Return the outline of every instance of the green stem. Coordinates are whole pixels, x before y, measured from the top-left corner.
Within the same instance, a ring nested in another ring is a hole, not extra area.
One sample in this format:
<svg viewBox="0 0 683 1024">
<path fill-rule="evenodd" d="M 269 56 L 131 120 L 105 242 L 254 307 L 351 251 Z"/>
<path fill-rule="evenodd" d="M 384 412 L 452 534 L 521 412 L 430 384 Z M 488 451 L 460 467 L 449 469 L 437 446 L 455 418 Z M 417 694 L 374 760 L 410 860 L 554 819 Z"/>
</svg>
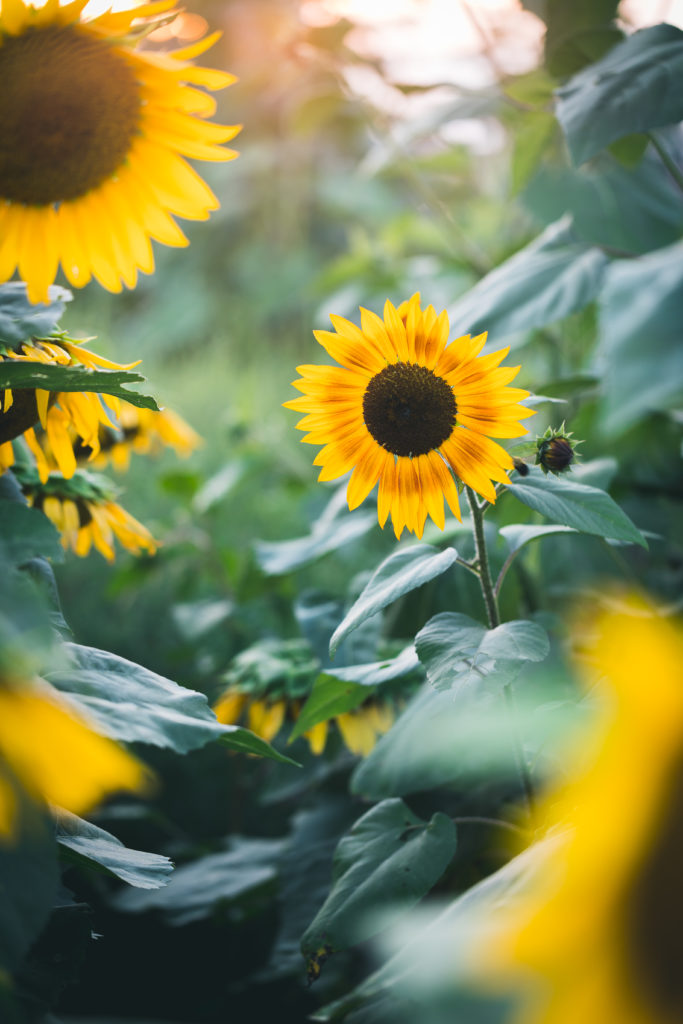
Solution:
<svg viewBox="0 0 683 1024">
<path fill-rule="evenodd" d="M 476 559 L 479 571 L 479 579 L 489 624 L 489 628 L 493 629 L 500 625 L 500 616 L 490 568 L 484 530 L 484 512 L 487 504 L 480 505 L 473 490 L 465 485 L 465 491 L 473 523 Z M 517 766 L 528 809 L 529 815 L 533 816 L 534 806 L 534 796 L 533 787 L 520 738 L 515 728 L 512 738 Z M 508 711 L 514 723 L 517 718 L 514 696 L 510 682 L 503 684 L 503 691 Z"/>
<path fill-rule="evenodd" d="M 649 139 L 659 155 L 663 163 L 681 191 L 683 192 L 683 174 L 654 132 L 652 131 L 646 133 Z"/>
<path fill-rule="evenodd" d="M 478 566 L 480 584 L 486 608 L 489 625 L 492 629 L 500 625 L 500 617 L 489 564 L 484 532 L 484 516 L 483 507 L 479 505 L 475 494 L 470 487 L 465 486 L 465 491 L 472 519 L 475 545 L 475 555 Z"/>
</svg>

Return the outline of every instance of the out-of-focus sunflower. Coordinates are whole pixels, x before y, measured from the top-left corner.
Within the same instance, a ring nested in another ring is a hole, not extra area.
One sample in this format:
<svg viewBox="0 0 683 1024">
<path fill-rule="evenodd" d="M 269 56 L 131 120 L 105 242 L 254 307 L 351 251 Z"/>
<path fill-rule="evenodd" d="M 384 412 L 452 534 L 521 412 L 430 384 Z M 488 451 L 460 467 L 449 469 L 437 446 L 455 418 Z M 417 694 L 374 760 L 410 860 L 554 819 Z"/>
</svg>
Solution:
<svg viewBox="0 0 683 1024">
<path fill-rule="evenodd" d="M 249 729 L 269 742 L 274 739 L 285 725 L 295 722 L 322 668 L 305 640 L 265 640 L 237 654 L 224 678 L 228 685 L 214 705 L 214 713 L 223 724 L 236 724 L 241 720 L 245 721 Z M 356 755 L 367 756 L 380 736 L 390 728 L 394 719 L 393 701 L 372 694 L 362 706 L 329 720 L 336 723 L 345 746 Z M 327 743 L 330 722 L 324 720 L 303 733 L 315 755 L 323 753 Z"/>
<path fill-rule="evenodd" d="M 125 471 L 129 468 L 131 453 L 146 454 L 156 454 L 164 447 L 171 447 L 179 457 L 187 457 L 201 445 L 201 438 L 185 420 L 168 407 L 158 411 L 136 407 L 122 400 L 115 429 L 100 424 L 99 437 L 99 452 L 92 460 L 92 465 L 99 470 L 110 464 L 116 471 Z M 76 449 L 77 460 L 82 455 L 89 458 L 92 454 L 86 446 L 79 444 Z"/>
<path fill-rule="evenodd" d="M 114 500 L 115 490 L 106 478 L 79 469 L 69 480 L 57 473 L 50 473 L 45 481 L 39 480 L 35 473 L 25 467 L 17 467 L 16 474 L 29 505 L 41 510 L 59 530 L 63 547 L 74 551 L 78 556 L 86 557 L 94 546 L 109 562 L 115 558 L 114 541 L 118 540 L 123 547 L 135 555 L 155 553 L 158 545 L 149 530 Z"/>
<path fill-rule="evenodd" d="M 16 829 L 18 808 L 17 783 L 32 798 L 81 814 L 90 809 L 105 796 L 118 790 L 141 790 L 149 784 L 151 776 L 146 768 L 117 744 L 94 731 L 57 692 L 40 680 L 10 680 L 4 677 L 0 682 L 0 839 L 10 838 Z"/>
<path fill-rule="evenodd" d="M 74 435 L 95 452 L 99 451 L 99 426 L 115 428 L 98 394 L 87 392 L 55 392 L 42 389 L 8 389 L 4 390 L 0 415 L 0 444 L 5 444 L 23 434 L 34 456 L 42 478 L 46 479 L 51 467 L 35 435 L 34 425 L 39 421 L 48 438 L 50 450 L 61 473 L 66 477 L 72 476 L 76 468 L 72 439 Z M 61 332 L 52 337 L 24 342 L 18 350 L 0 349 L 0 360 L 63 366 L 79 364 L 89 369 L 129 370 L 140 362 L 124 365 L 113 362 L 87 350 L 82 343 L 78 344 Z M 118 413 L 120 406 L 119 399 L 113 396 L 106 396 L 106 401 L 114 413 Z"/>
<path fill-rule="evenodd" d="M 523 991 L 520 1024 L 573 1024 L 578 1021 L 612 1024 L 678 1024 L 683 1018 L 683 960 L 680 937 L 683 903 L 683 636 L 679 628 L 639 600 L 631 600 L 626 610 L 605 614 L 598 622 L 592 682 L 602 701 L 591 734 L 584 735 L 572 761 L 568 778 L 548 792 L 538 814 L 539 835 L 553 837 L 540 851 L 531 880 L 494 920 L 482 943 L 471 950 L 477 979 L 489 992 L 502 981 Z"/>
<path fill-rule="evenodd" d="M 0 216 L 0 282 L 9 279 L 17 268 L 32 302 L 46 301 L 60 264 L 71 285 L 81 288 L 93 278 L 113 293 L 136 284 L 138 269 L 150 274 L 155 267 L 151 239 L 173 246 L 188 244 L 173 216 L 201 221 L 219 206 L 217 199 L 185 158 L 222 162 L 238 155 L 222 145 L 236 135 L 240 126 L 223 126 L 204 121 L 215 112 L 215 101 L 201 89 L 219 90 L 236 80 L 229 73 L 193 65 L 190 61 L 213 45 L 219 32 L 187 47 L 166 53 L 141 49 L 138 44 L 173 7 L 173 0 L 164 0 L 84 19 L 87 0 L 76 0 L 61 6 L 58 0 L 49 0 L 38 9 L 21 0 L 3 0 L 0 12 Z"/>
<path fill-rule="evenodd" d="M 317 724 L 302 734 L 307 740 L 313 754 L 318 755 L 324 753 L 329 733 L 329 725 L 336 722 L 344 744 L 350 752 L 358 756 L 368 756 L 380 736 L 389 730 L 394 720 L 394 712 L 391 703 L 371 698 L 361 707 Z M 301 700 L 289 700 L 285 697 L 278 698 L 267 695 L 259 697 L 231 686 L 219 699 L 213 709 L 219 721 L 224 724 L 235 724 L 245 717 L 249 729 L 269 742 L 276 737 L 285 723 L 296 721 L 302 705 Z"/>
<path fill-rule="evenodd" d="M 349 508 L 358 507 L 379 480 L 378 519 L 382 527 L 390 515 L 398 538 L 404 527 L 421 537 L 428 514 L 441 529 L 445 524 L 443 497 L 456 517 L 461 518 L 455 477 L 493 503 L 497 497 L 492 481 L 510 482 L 506 472 L 514 467 L 511 456 L 491 438 L 521 437 L 527 429 L 518 422 L 534 413 L 520 403 L 530 393 L 505 386 L 519 373 L 519 367 L 499 367 L 509 348 L 480 357 L 487 335 L 459 337 L 448 345 L 449 323 L 445 310 L 438 317 L 432 305 L 422 311 L 419 293 L 396 308 L 387 300 L 383 320 L 369 310 L 361 309 L 361 328 L 339 316 L 330 317 L 336 332 L 314 331 L 316 339 L 341 366 L 302 365 L 297 368 L 302 377 L 293 384 L 304 396 L 283 404 L 306 414 L 296 427 L 307 432 L 301 441 L 324 446 L 313 462 L 322 467 L 318 480 L 332 480 L 352 470 L 347 492 Z"/>
</svg>

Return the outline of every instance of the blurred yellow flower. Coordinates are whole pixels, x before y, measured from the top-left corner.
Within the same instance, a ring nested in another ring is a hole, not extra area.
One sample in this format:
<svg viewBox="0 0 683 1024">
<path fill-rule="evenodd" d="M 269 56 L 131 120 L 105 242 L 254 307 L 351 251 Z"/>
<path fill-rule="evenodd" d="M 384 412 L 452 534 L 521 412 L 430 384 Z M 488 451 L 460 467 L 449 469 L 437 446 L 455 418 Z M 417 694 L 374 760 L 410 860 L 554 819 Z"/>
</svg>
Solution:
<svg viewBox="0 0 683 1024">
<path fill-rule="evenodd" d="M 49 492 L 36 491 L 25 494 L 29 504 L 43 511 L 60 532 L 62 547 L 73 550 L 78 556 L 86 557 L 93 546 L 110 562 L 115 559 L 114 540 L 118 540 L 125 549 L 136 555 L 144 553 L 152 555 L 157 551 L 157 543 L 148 529 L 116 502 L 103 496 L 71 496 L 68 492 L 61 494 L 53 490 Z"/>
<path fill-rule="evenodd" d="M 3 393 L 0 415 L 0 444 L 4 444 L 23 434 L 34 456 L 42 480 L 46 480 L 51 467 L 35 435 L 34 426 L 38 420 L 46 434 L 54 461 L 64 477 L 71 477 L 77 468 L 72 441 L 73 434 L 95 452 L 99 451 L 99 426 L 114 427 L 99 395 L 91 392 L 55 392 L 42 389 L 6 389 Z M 83 343 L 77 344 L 64 335 L 43 339 L 36 339 L 22 344 L 19 350 L 0 353 L 0 360 L 25 362 L 38 364 L 59 366 L 80 365 L 90 369 L 128 370 L 139 364 L 118 364 L 87 350 Z M 120 406 L 119 398 L 106 395 L 106 402 L 114 413 L 118 413 Z M 2 460 L 0 470 L 12 464 Z"/>
<path fill-rule="evenodd" d="M 313 462 L 322 467 L 318 480 L 334 480 L 353 469 L 346 492 L 350 509 L 360 505 L 379 480 L 378 519 L 382 528 L 390 515 L 398 538 L 405 527 L 421 537 L 428 514 L 442 530 L 445 524 L 443 498 L 458 519 L 460 515 L 456 477 L 493 503 L 496 496 L 492 481 L 509 482 L 507 471 L 513 468 L 512 458 L 491 437 L 512 438 L 527 433 L 518 421 L 534 414 L 520 403 L 530 393 L 505 386 L 519 373 L 519 367 L 498 367 L 510 348 L 479 357 L 487 335 L 458 337 L 448 346 L 449 324 L 446 310 L 438 316 L 431 305 L 422 311 L 419 293 L 396 308 L 387 300 L 383 320 L 369 310 L 361 309 L 361 328 L 339 316 L 330 316 L 336 332 L 314 331 L 316 339 L 341 366 L 304 365 L 297 368 L 302 377 L 293 384 L 304 396 L 283 404 L 305 414 L 296 427 L 307 432 L 301 441 L 324 446 Z"/>
<path fill-rule="evenodd" d="M 220 32 L 172 53 L 138 48 L 138 43 L 172 10 L 173 0 L 148 3 L 88 18 L 82 15 L 88 0 L 74 0 L 64 5 L 52 0 L 37 8 L 21 0 L 3 0 L 0 12 L 0 132 L 3 142 L 0 164 L 0 282 L 9 279 L 17 268 L 32 302 L 46 301 L 60 264 L 71 285 L 81 288 L 93 278 L 113 293 L 136 284 L 138 269 L 150 274 L 155 267 L 151 239 L 173 246 L 187 245 L 187 240 L 172 216 L 202 220 L 219 206 L 216 197 L 186 160 L 226 161 L 238 155 L 221 145 L 236 136 L 240 127 L 206 123 L 217 105 L 202 89 L 219 90 L 236 80 L 229 73 L 192 65 L 191 60 L 212 46 Z"/>
<path fill-rule="evenodd" d="M 86 812 L 107 795 L 118 790 L 141 790 L 149 784 L 151 777 L 147 769 L 117 744 L 93 731 L 54 690 L 38 681 L 10 686 L 4 681 L 0 688 L 0 839 L 10 837 L 16 829 L 18 809 L 15 785 L 19 784 L 30 797 L 80 814 Z"/>
<path fill-rule="evenodd" d="M 163 447 L 171 447 L 179 457 L 187 457 L 202 444 L 201 437 L 177 413 L 167 408 L 157 411 L 137 407 L 121 400 L 115 431 L 101 424 L 99 436 L 100 451 L 92 460 L 93 466 L 99 469 L 111 464 L 116 471 L 125 471 L 129 467 L 131 453 L 146 454 L 156 454 Z"/>
<path fill-rule="evenodd" d="M 472 955 L 478 982 L 489 987 L 501 980 L 523 990 L 522 1008 L 516 1019 L 525 1024 L 679 1024 L 683 1017 L 683 960 L 680 937 L 683 900 L 683 639 L 679 627 L 634 599 L 623 612 L 605 614 L 598 620 L 592 679 L 602 704 L 591 733 L 583 736 L 571 763 L 571 775 L 548 792 L 538 814 L 539 831 L 554 840 L 539 847 L 538 863 L 530 883 L 503 912 Z"/>
<path fill-rule="evenodd" d="M 300 710 L 301 700 L 259 698 L 232 685 L 219 699 L 213 709 L 219 721 L 224 724 L 237 724 L 246 712 L 246 723 L 249 729 L 269 742 L 275 738 L 288 717 L 296 721 Z M 337 716 L 330 721 L 336 721 L 344 744 L 351 753 L 360 756 L 368 756 L 380 735 L 388 731 L 394 720 L 393 707 L 388 703 L 371 700 L 358 709 Z M 322 721 L 303 734 L 307 740 L 313 754 L 318 755 L 324 753 L 329 729 L 329 721 Z"/>
</svg>

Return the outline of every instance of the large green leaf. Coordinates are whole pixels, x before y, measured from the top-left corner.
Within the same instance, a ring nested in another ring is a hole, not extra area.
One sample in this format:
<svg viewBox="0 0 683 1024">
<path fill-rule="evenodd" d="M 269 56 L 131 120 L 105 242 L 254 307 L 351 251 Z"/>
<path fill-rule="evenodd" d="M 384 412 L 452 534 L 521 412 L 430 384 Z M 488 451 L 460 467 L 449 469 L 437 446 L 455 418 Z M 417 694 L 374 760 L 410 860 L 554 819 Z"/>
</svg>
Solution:
<svg viewBox="0 0 683 1024">
<path fill-rule="evenodd" d="M 608 153 L 601 154 L 584 167 L 554 166 L 546 161 L 521 195 L 523 202 L 540 221 L 548 223 L 559 217 L 566 211 L 572 215 L 573 227 L 578 237 L 585 242 L 631 253 L 647 252 L 676 241 L 683 230 L 683 205 L 680 201 L 680 192 L 658 155 L 651 146 L 635 167 L 624 167 Z"/>
<path fill-rule="evenodd" d="M 440 551 L 430 545 L 419 544 L 400 548 L 381 563 L 332 636 L 329 647 L 331 656 L 344 638 L 368 618 L 399 598 L 444 573 L 454 564 L 457 558 L 457 552 L 453 547 Z"/>
<path fill-rule="evenodd" d="M 413 645 L 409 645 L 396 657 L 365 664 L 342 666 L 330 666 L 326 667 L 326 673 L 341 680 L 359 683 L 366 687 L 371 686 L 376 686 L 407 675 L 419 667 L 419 661 Z"/>
<path fill-rule="evenodd" d="M 300 713 L 290 736 L 290 742 L 302 735 L 318 723 L 352 710 L 368 698 L 369 694 L 367 687 L 358 683 L 350 682 L 322 673 L 316 680 L 312 691 Z"/>
<path fill-rule="evenodd" d="M 386 1020 L 410 1021 L 410 1015 L 401 1015 L 401 1007 L 414 996 L 418 998 L 412 1020 L 433 994 L 447 994 L 447 1014 L 427 1018 L 431 1022 L 450 1020 L 455 1024 L 491 1024 L 511 1019 L 509 1013 L 502 1013 L 502 1008 L 492 1015 L 478 1015 L 479 1007 L 472 1007 L 462 1015 L 452 1016 L 455 998 L 462 994 L 460 987 L 471 982 L 471 943 L 473 933 L 510 901 L 519 898 L 520 891 L 534 882 L 541 858 L 552 855 L 555 839 L 539 841 L 445 906 L 409 915 L 395 928 L 386 945 L 397 951 L 354 989 L 314 1013 L 312 1020 L 326 1022 L 359 1019 L 353 1011 L 383 999 L 393 1000 L 395 1013 Z"/>
<path fill-rule="evenodd" d="M 452 859 L 456 845 L 455 828 L 451 820 L 438 811 L 428 823 L 419 818 L 399 799 L 389 799 L 373 808 L 360 818 L 340 842 L 334 857 L 333 884 L 328 897 L 302 938 L 301 948 L 308 960 L 314 962 L 324 951 L 326 955 L 361 942 L 382 930 L 413 906 L 434 886 Z"/>
<path fill-rule="evenodd" d="M 608 259 L 604 253 L 577 239 L 567 217 L 547 227 L 543 234 L 487 275 L 448 310 L 455 332 L 474 334 L 485 331 L 497 339 L 551 323 L 583 308 L 598 295 Z"/>
<path fill-rule="evenodd" d="M 40 511 L 19 503 L 0 499 L 0 536 L 4 557 L 16 565 L 20 565 L 35 557 L 41 556 L 49 558 L 56 562 L 63 561 L 64 551 L 61 545 L 58 532 L 50 520 Z"/>
<path fill-rule="evenodd" d="M 50 302 L 33 304 L 28 299 L 24 282 L 14 281 L 0 285 L 0 342 L 12 348 L 33 337 L 45 337 L 53 331 L 62 315 L 66 304 L 72 297 L 71 292 L 58 286 L 50 286 L 48 290 Z"/>
<path fill-rule="evenodd" d="M 558 477 L 551 474 L 544 476 L 540 470 L 532 468 L 527 476 L 507 486 L 507 490 L 527 506 L 549 518 L 581 532 L 637 544 L 647 549 L 647 542 L 638 529 L 607 493 L 597 488 L 572 481 L 571 476 Z"/>
<path fill-rule="evenodd" d="M 540 701 L 537 693 L 527 696 L 523 686 L 517 685 L 515 707 L 512 711 L 501 698 L 500 688 L 512 677 L 507 661 L 500 669 L 496 666 L 471 686 L 461 689 L 454 695 L 452 690 L 436 691 L 427 683 L 408 704 L 389 732 L 382 736 L 368 757 L 359 762 L 352 776 L 352 792 L 371 799 L 400 796 L 476 777 L 517 777 L 518 769 L 512 737 L 517 733 L 524 743 L 539 748 L 544 744 L 554 744 L 573 725 L 576 712 L 573 705 L 557 705 L 550 683 L 566 686 L 566 680 L 555 680 L 550 670 L 543 666 L 543 672 L 548 681 L 548 700 Z M 523 679 L 529 671 L 528 665 L 522 665 Z"/>
<path fill-rule="evenodd" d="M 203 694 L 187 689 L 145 668 L 108 652 L 66 643 L 65 650 L 72 655 L 73 667 L 50 672 L 45 678 L 72 699 L 104 734 L 121 741 L 144 743 L 185 753 L 217 740 L 231 749 L 267 756 L 286 763 L 296 764 L 245 728 L 218 723 Z"/>
<path fill-rule="evenodd" d="M 47 920 L 57 890 L 59 879 L 56 850 L 51 822 L 16 789 L 17 807 L 17 819 L 14 835 L 0 842 L 0 985 L 2 985 L 2 970 L 13 970 L 19 963 Z M 3 773 L 3 780 L 12 785 L 7 775 Z"/>
<path fill-rule="evenodd" d="M 135 887 L 145 889 L 156 889 L 168 884 L 174 866 L 168 857 L 129 848 L 110 833 L 68 812 L 61 810 L 57 814 L 56 831 L 57 842 L 68 851 L 67 858 L 72 857 L 76 863 L 90 862 Z"/>
<path fill-rule="evenodd" d="M 602 425 L 612 435 L 623 432 L 649 412 L 678 407 L 683 399 L 683 331 L 680 314 L 683 307 L 683 242 L 635 260 L 615 263 L 610 269 L 600 301 L 600 334 L 596 359 L 605 394 Z"/>
<path fill-rule="evenodd" d="M 71 365 L 65 366 L 23 361 L 6 360 L 0 363 L 0 388 L 25 389 L 41 389 L 59 392 L 86 392 L 107 394 L 123 399 L 129 403 L 139 407 L 155 410 L 159 408 L 154 398 L 127 389 L 124 385 L 145 381 L 144 377 L 135 372 L 116 370 L 92 370 L 80 365 Z"/>
<path fill-rule="evenodd" d="M 671 25 L 660 24 L 636 32 L 614 48 L 597 63 L 581 71 L 557 92 L 557 116 L 564 130 L 572 157 L 577 165 L 589 159 L 610 143 L 626 135 L 678 122 L 683 116 L 683 91 L 675 85 L 683 79 L 683 31 Z"/>
<path fill-rule="evenodd" d="M 172 925 L 181 926 L 210 917 L 222 907 L 251 896 L 256 892 L 272 886 L 277 873 L 277 861 L 283 845 L 281 840 L 232 837 L 227 850 L 201 857 L 175 870 L 167 886 L 153 891 L 127 890 L 117 894 L 114 900 L 116 907 L 127 912 L 138 913 L 152 910 L 161 911 Z"/>
<path fill-rule="evenodd" d="M 567 533 L 578 533 L 574 528 L 556 524 L 539 526 L 523 524 L 511 524 L 500 528 L 499 533 L 504 539 L 511 553 L 516 552 L 528 543 L 546 536 Z"/>
<path fill-rule="evenodd" d="M 257 561 L 262 571 L 268 575 L 279 575 L 299 569 L 315 561 L 325 555 L 344 547 L 368 533 L 378 520 L 375 513 L 356 511 L 338 517 L 333 520 L 321 519 L 314 524 L 310 535 L 300 538 L 277 542 L 257 541 L 253 544 Z"/>
<path fill-rule="evenodd" d="M 418 633 L 415 640 L 416 649 L 431 684 L 436 690 L 449 690 L 459 692 L 491 672 L 497 661 L 507 662 L 542 661 L 550 651 L 547 634 L 538 624 L 527 620 L 517 620 L 504 623 L 493 629 L 488 629 L 480 623 L 461 613 L 444 612 L 433 617 Z"/>
</svg>

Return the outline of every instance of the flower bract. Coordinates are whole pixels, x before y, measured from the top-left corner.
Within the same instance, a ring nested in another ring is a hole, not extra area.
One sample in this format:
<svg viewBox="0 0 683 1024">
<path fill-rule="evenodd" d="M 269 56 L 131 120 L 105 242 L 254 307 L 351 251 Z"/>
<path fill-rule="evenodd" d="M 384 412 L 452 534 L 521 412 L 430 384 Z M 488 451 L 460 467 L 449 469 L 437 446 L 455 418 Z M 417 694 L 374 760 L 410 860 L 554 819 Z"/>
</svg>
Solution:
<svg viewBox="0 0 683 1024">
<path fill-rule="evenodd" d="M 513 459 L 493 438 L 519 437 L 527 432 L 519 421 L 534 414 L 521 403 L 530 393 L 507 386 L 520 368 L 499 366 L 509 349 L 480 356 L 487 334 L 460 337 L 448 344 L 449 323 L 446 311 L 438 315 L 432 306 L 421 309 L 419 293 L 397 308 L 387 301 L 383 318 L 361 308 L 361 327 L 339 316 L 331 316 L 335 332 L 315 331 L 315 337 L 339 366 L 304 365 L 297 368 L 302 377 L 293 385 L 304 394 L 284 405 L 305 414 L 296 426 L 306 432 L 302 441 L 323 446 L 314 460 L 321 481 L 329 481 L 352 471 L 347 490 L 349 508 L 358 507 L 378 482 L 378 519 L 382 527 L 390 515 L 397 538 L 406 528 L 421 537 L 428 515 L 442 530 L 445 524 L 444 497 L 454 516 L 461 518 L 456 478 L 493 503 L 496 497 L 493 481 L 507 483 Z"/>
<path fill-rule="evenodd" d="M 139 46 L 160 15 L 167 15 L 174 0 L 163 0 L 87 19 L 83 13 L 88 0 L 73 0 L 65 5 L 49 0 L 38 9 L 20 0 L 3 0 L 0 16 L 0 218 L 0 281 L 8 280 L 17 269 L 33 302 L 45 302 L 60 265 L 70 284 L 81 288 L 93 278 L 113 293 L 136 285 L 138 270 L 149 273 L 155 268 L 151 240 L 178 247 L 188 242 L 173 217 L 202 220 L 219 205 L 216 197 L 186 160 L 228 161 L 238 154 L 222 145 L 236 135 L 240 126 L 221 126 L 204 120 L 215 111 L 215 102 L 203 89 L 221 89 L 235 80 L 227 73 L 193 65 L 191 60 L 215 43 L 218 33 L 182 49 L 164 53 Z"/>
</svg>

